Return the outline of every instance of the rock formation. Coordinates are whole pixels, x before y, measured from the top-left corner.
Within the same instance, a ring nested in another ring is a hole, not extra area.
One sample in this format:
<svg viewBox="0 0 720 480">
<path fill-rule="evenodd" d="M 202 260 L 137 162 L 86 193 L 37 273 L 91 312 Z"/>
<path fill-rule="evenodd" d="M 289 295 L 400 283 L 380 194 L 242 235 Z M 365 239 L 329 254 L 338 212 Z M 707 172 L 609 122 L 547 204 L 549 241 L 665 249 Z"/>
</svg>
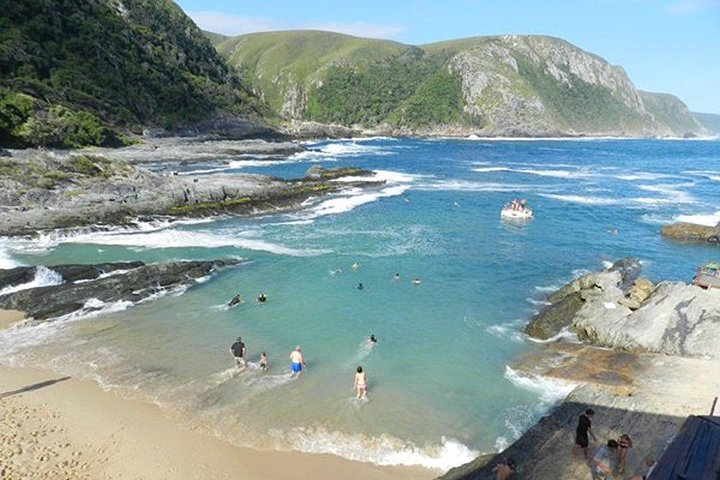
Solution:
<svg viewBox="0 0 720 480">
<path fill-rule="evenodd" d="M 195 284 L 197 280 L 210 274 L 223 267 L 239 264 L 239 260 L 217 260 L 215 261 L 193 261 L 146 265 L 140 262 L 94 265 L 61 265 L 50 268 L 66 274 L 63 284 L 26 289 L 0 296 L 0 309 L 19 310 L 36 320 L 46 320 L 79 311 L 92 311 L 110 303 L 123 301 L 138 302 L 158 293 Z M 132 268 L 119 274 L 102 277 L 98 277 L 98 271 L 126 270 L 128 266 Z M 10 278 L 12 274 L 0 274 L 0 278 Z"/>
<path fill-rule="evenodd" d="M 661 231 L 663 236 L 677 240 L 683 241 L 708 243 L 720 246 L 720 223 L 714 227 L 710 226 L 681 222 L 675 223 L 663 226 Z"/>
<path fill-rule="evenodd" d="M 672 355 L 720 358 L 720 292 L 682 283 L 662 282 L 655 287 L 648 279 L 637 278 L 639 263 L 627 259 L 603 272 L 589 274 L 571 282 L 547 298 L 552 303 L 545 308 L 531 321 L 526 330 L 529 335 L 543 339 L 551 338 L 565 327 L 578 334 L 579 338 L 593 345 L 629 351 L 662 353 Z"/>
</svg>

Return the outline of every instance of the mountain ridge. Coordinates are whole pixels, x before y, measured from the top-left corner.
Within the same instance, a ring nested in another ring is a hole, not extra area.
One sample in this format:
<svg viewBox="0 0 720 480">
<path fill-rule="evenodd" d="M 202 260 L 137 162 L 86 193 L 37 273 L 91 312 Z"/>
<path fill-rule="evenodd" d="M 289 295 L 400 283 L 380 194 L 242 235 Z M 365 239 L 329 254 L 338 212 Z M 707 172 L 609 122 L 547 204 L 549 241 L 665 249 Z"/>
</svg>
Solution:
<svg viewBox="0 0 720 480">
<path fill-rule="evenodd" d="M 277 115 L 289 124 L 302 123 L 334 124 L 351 129 L 382 131 L 392 134 L 429 134 L 541 136 L 617 135 L 622 136 L 693 136 L 707 133 L 678 98 L 639 92 L 622 67 L 610 64 L 600 56 L 583 50 L 563 39 L 539 35 L 502 35 L 470 37 L 414 46 L 385 40 L 367 39 L 329 32 L 309 31 L 280 31 L 235 36 L 217 45 L 218 50 Z M 358 45 L 363 47 L 341 49 L 341 54 L 328 57 L 313 54 L 329 42 Z M 299 66 L 307 57 L 314 62 L 306 75 Z M 378 52 L 373 58 L 372 48 Z"/>
</svg>

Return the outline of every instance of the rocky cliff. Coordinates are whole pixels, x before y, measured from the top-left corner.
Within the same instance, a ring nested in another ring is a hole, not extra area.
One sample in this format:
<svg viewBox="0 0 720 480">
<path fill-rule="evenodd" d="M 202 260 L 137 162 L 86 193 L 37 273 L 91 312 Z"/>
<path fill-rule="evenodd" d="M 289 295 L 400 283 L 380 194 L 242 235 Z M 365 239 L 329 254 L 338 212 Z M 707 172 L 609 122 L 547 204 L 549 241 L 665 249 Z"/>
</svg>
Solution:
<svg viewBox="0 0 720 480">
<path fill-rule="evenodd" d="M 299 32 L 295 31 L 244 35 L 217 43 L 218 50 L 275 112 L 298 128 L 304 122 L 317 122 L 393 134 L 506 135 L 529 136 L 567 135 L 673 136 L 701 134 L 705 131 L 678 99 L 637 91 L 623 69 L 562 40 L 552 37 L 511 35 L 462 39 L 414 47 L 388 41 L 364 39 L 327 32 Z"/>
</svg>

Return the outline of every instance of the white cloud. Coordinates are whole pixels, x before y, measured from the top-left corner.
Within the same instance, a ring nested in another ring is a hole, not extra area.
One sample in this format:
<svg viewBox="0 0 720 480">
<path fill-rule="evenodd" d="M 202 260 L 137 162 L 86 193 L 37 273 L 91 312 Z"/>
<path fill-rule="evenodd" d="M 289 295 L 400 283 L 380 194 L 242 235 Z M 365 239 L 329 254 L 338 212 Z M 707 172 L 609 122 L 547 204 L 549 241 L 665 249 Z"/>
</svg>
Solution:
<svg viewBox="0 0 720 480">
<path fill-rule="evenodd" d="M 185 11 L 200 28 L 204 30 L 231 36 L 248 33 L 276 30 L 282 29 L 279 24 L 271 19 L 236 15 L 218 11 Z"/>
<path fill-rule="evenodd" d="M 391 24 L 375 24 L 363 22 L 329 22 L 301 25 L 303 24 L 284 24 L 269 18 L 243 16 L 217 11 L 185 11 L 201 29 L 230 36 L 258 32 L 295 29 L 325 30 L 363 37 L 380 38 L 391 38 L 405 31 L 405 26 Z"/>
<path fill-rule="evenodd" d="M 672 14 L 688 14 L 711 8 L 720 8 L 720 0 L 678 0 L 665 5 L 665 10 Z"/>
</svg>

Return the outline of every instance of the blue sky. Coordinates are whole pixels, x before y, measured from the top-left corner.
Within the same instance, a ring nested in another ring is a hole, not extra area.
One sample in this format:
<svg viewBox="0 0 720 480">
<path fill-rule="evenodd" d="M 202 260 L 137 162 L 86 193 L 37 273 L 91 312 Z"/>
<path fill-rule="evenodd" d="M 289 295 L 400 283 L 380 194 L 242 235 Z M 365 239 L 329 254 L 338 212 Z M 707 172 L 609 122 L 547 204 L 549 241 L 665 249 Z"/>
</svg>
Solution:
<svg viewBox="0 0 720 480">
<path fill-rule="evenodd" d="M 500 34 L 542 34 L 560 37 L 625 69 L 638 89 L 671 93 L 678 96 L 694 111 L 720 114 L 720 0 L 376 0 L 350 1 L 324 0 L 175 0 L 201 28 L 229 35 L 261 31 L 310 28 L 336 31 L 361 36 L 390 39 L 414 45 L 470 36 Z"/>
</svg>

